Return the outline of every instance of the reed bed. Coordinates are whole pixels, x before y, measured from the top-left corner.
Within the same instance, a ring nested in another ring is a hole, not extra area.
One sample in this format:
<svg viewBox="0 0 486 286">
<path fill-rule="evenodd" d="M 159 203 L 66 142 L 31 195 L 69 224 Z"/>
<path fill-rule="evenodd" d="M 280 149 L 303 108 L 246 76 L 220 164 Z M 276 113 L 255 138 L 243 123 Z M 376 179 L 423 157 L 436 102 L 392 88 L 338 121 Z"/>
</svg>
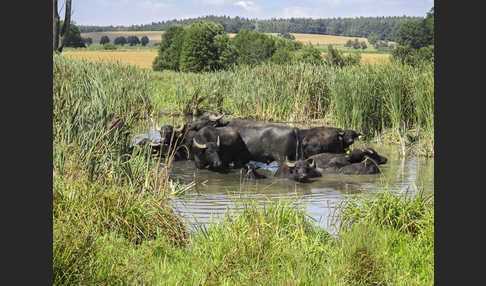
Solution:
<svg viewBox="0 0 486 286">
<path fill-rule="evenodd" d="M 434 95 L 433 66 L 427 64 L 415 69 L 398 63 L 387 63 L 379 65 L 364 64 L 339 68 L 300 63 L 289 65 L 262 64 L 256 67 L 241 66 L 229 71 L 199 74 L 185 73 L 165 73 L 166 78 L 170 78 L 173 88 L 164 92 L 157 101 L 173 103 L 168 108 L 176 112 L 186 112 L 189 106 L 196 107 L 201 110 L 221 111 L 228 115 L 248 117 L 258 120 L 302 122 L 325 118 L 332 124 L 345 128 L 355 129 L 371 137 L 378 135 L 388 130 L 392 130 L 397 138 L 404 136 L 407 131 L 414 130 L 416 136 L 429 143 L 428 147 L 429 155 L 433 153 L 433 101 Z"/>
</svg>

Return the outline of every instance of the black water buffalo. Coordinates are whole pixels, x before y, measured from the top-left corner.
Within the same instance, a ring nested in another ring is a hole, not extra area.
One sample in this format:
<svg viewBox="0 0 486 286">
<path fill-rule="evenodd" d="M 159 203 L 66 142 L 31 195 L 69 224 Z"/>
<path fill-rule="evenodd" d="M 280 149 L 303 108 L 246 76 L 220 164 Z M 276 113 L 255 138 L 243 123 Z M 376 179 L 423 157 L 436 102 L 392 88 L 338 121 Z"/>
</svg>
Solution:
<svg viewBox="0 0 486 286">
<path fill-rule="evenodd" d="M 358 133 L 352 130 L 344 130 L 340 128 L 330 127 L 316 127 L 308 129 L 301 129 L 299 133 L 302 144 L 302 152 L 305 159 L 313 155 L 323 153 L 344 153 L 354 141 L 356 138 L 360 138 L 361 134 Z"/>
<path fill-rule="evenodd" d="M 241 168 L 242 166 L 250 161 L 250 155 L 239 133 L 234 129 L 230 127 L 220 127 L 218 128 L 207 126 L 201 129 L 194 135 L 191 150 L 193 154 L 196 167 L 200 169 L 205 168 L 216 170 L 225 171 L 231 167 L 236 168 Z"/>
<path fill-rule="evenodd" d="M 256 170 L 260 168 L 250 163 L 246 163 L 241 170 L 242 172 L 242 176 L 247 179 L 261 179 L 266 178 L 266 176 L 258 173 Z"/>
<path fill-rule="evenodd" d="M 378 154 L 373 148 L 367 148 L 363 150 L 359 149 L 353 149 L 345 154 L 323 153 L 310 156 L 309 159 L 315 160 L 316 167 L 319 172 L 324 173 L 360 174 L 372 174 L 380 172 L 377 165 L 384 164 L 387 162 L 387 158 Z"/>
<path fill-rule="evenodd" d="M 279 166 L 276 172 L 275 172 L 274 176 L 280 178 L 286 178 L 300 182 L 306 183 L 310 182 L 309 178 L 322 177 L 321 173 L 317 170 L 315 162 L 311 158 L 306 160 L 299 160 L 292 162 L 286 160 L 279 162 Z"/>
<path fill-rule="evenodd" d="M 222 119 L 224 115 L 223 114 L 219 115 L 210 112 L 206 112 L 195 120 L 178 126 L 174 128 L 177 136 L 182 139 L 178 142 L 176 157 L 183 159 L 190 160 L 194 159 L 191 151 L 192 147 L 193 139 L 196 133 L 201 129 L 207 126 L 218 127 L 223 126 Z"/>
<path fill-rule="evenodd" d="M 268 163 L 275 161 L 284 161 L 285 159 L 294 160 L 300 159 L 301 155 L 299 151 L 299 130 L 300 129 L 284 125 L 261 123 L 250 120 L 236 118 L 223 121 L 226 127 L 231 127 L 237 130 L 246 145 L 250 155 L 250 160 L 266 163 Z"/>
</svg>

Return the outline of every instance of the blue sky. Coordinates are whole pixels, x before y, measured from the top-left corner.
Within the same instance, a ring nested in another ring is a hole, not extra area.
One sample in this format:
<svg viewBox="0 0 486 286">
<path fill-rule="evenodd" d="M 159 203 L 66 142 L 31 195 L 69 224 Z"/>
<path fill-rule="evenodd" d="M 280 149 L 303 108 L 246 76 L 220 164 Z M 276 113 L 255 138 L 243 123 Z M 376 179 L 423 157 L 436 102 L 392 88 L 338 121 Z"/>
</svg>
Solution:
<svg viewBox="0 0 486 286">
<path fill-rule="evenodd" d="M 123 25 L 148 24 L 167 20 L 199 17 L 208 15 L 229 16 L 233 17 L 238 16 L 252 19 L 287 18 L 293 17 L 298 18 L 332 18 L 391 16 L 419 16 L 424 17 L 434 4 L 433 0 L 316 0 L 312 1 L 266 0 L 73 0 L 72 5 L 72 20 L 79 25 Z M 61 0 L 58 6 L 62 6 L 63 1 Z"/>
</svg>

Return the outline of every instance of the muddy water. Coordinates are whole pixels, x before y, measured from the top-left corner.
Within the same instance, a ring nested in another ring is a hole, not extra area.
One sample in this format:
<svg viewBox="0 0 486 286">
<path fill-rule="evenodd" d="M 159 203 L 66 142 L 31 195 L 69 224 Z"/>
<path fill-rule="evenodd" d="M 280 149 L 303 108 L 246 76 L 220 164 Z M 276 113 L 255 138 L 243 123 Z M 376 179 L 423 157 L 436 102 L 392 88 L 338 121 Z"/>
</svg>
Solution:
<svg viewBox="0 0 486 286">
<path fill-rule="evenodd" d="M 341 201 L 358 196 L 371 197 L 385 190 L 390 190 L 396 193 L 414 195 L 418 189 L 423 189 L 427 194 L 434 191 L 434 160 L 408 155 L 402 158 L 399 154 L 399 146 L 394 146 L 361 142 L 356 142 L 351 148 L 362 148 L 369 147 L 373 148 L 380 154 L 388 158 L 388 163 L 379 166 L 383 174 L 371 175 L 350 175 L 328 174 L 309 183 L 300 183 L 284 179 L 279 179 L 272 177 L 276 169 L 276 164 L 262 165 L 258 172 L 267 176 L 267 179 L 253 180 L 243 180 L 239 170 L 235 170 L 227 174 L 218 173 L 207 170 L 196 169 L 193 161 L 177 161 L 173 163 L 170 174 L 173 179 L 185 183 L 195 182 L 194 187 L 173 200 L 178 211 L 186 218 L 186 222 L 190 225 L 196 222 L 207 225 L 229 211 L 236 214 L 241 206 L 238 202 L 249 199 L 255 201 L 260 205 L 281 199 L 293 199 L 296 206 L 304 208 L 308 216 L 319 225 L 332 231 L 331 227 L 333 220 L 334 209 Z"/>
</svg>

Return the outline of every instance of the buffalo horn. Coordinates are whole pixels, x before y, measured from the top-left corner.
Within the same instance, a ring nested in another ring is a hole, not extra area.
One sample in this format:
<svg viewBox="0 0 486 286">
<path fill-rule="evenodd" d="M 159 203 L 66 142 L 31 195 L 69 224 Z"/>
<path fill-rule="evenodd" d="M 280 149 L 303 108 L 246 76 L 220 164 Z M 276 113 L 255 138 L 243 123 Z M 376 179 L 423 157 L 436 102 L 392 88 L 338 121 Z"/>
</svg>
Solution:
<svg viewBox="0 0 486 286">
<path fill-rule="evenodd" d="M 296 164 L 294 163 L 296 162 L 292 163 L 288 161 L 285 161 L 286 165 L 289 167 L 295 167 Z"/>
<path fill-rule="evenodd" d="M 174 127 L 174 131 L 177 132 L 181 132 L 183 130 L 184 126 L 184 124 L 182 124 L 178 127 Z"/>
<path fill-rule="evenodd" d="M 311 169 L 312 168 L 316 167 L 315 166 L 315 160 L 312 159 L 311 161 L 313 162 L 310 164 Z"/>
<path fill-rule="evenodd" d="M 221 146 L 220 145 L 220 137 L 218 135 L 217 139 L 217 143 L 216 141 L 217 144 L 217 147 Z"/>
<path fill-rule="evenodd" d="M 214 121 L 220 120 L 224 115 L 225 114 L 222 114 L 218 116 L 216 116 L 212 114 L 209 115 L 209 120 Z"/>
<path fill-rule="evenodd" d="M 193 138 L 193 144 L 198 148 L 202 149 L 206 149 L 207 147 L 207 145 L 205 144 L 200 144 L 195 140 L 197 139 Z"/>
</svg>

